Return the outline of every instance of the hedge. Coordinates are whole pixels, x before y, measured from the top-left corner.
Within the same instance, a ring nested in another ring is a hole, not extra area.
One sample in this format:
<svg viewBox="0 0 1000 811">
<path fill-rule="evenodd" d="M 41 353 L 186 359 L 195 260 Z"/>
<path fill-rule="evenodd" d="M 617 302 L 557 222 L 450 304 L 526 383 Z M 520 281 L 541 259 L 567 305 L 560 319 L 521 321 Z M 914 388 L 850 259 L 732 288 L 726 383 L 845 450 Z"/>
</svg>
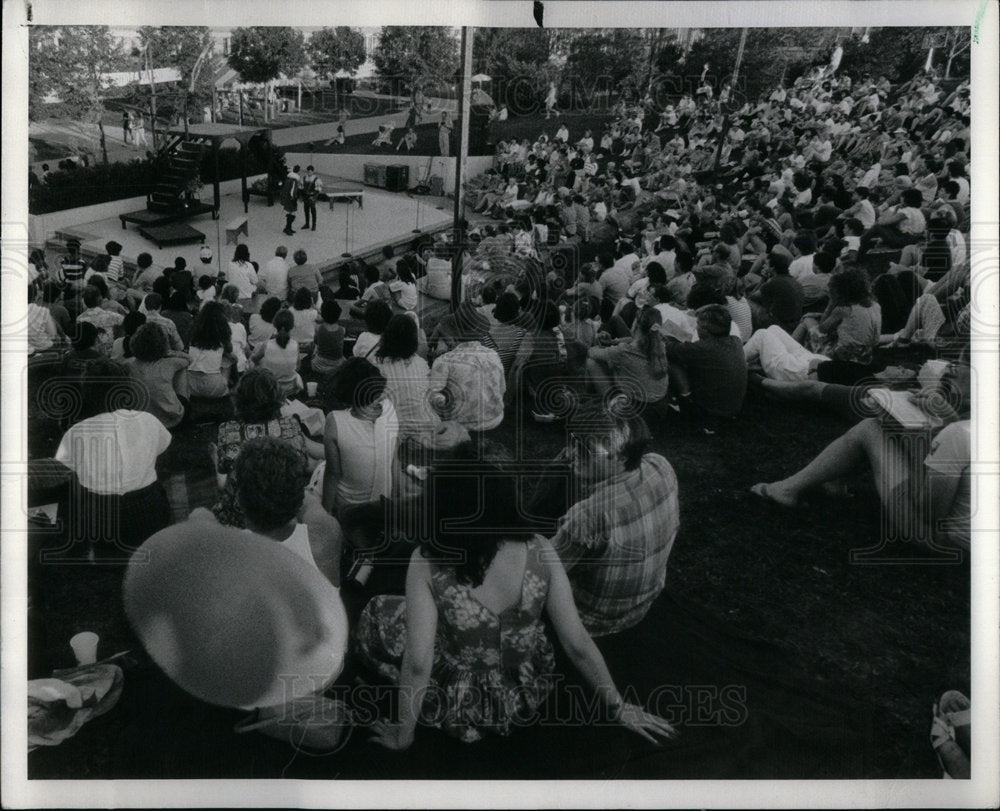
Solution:
<svg viewBox="0 0 1000 811">
<path fill-rule="evenodd" d="M 157 174 L 154 167 L 159 159 L 128 162 L 119 162 L 50 173 L 45 183 L 29 184 L 29 213 L 37 215 L 135 197 L 144 197 L 152 188 Z M 269 153 L 265 143 L 254 143 L 248 148 L 246 164 L 247 175 L 251 176 L 271 171 L 280 179 L 287 172 L 282 151 L 274 146 Z M 222 148 L 219 153 L 219 181 L 238 179 L 241 175 L 241 161 L 238 148 Z M 214 166 L 211 151 L 207 150 L 202 163 L 201 177 L 206 187 L 213 182 Z M 204 188 L 203 197 L 210 193 Z"/>
</svg>

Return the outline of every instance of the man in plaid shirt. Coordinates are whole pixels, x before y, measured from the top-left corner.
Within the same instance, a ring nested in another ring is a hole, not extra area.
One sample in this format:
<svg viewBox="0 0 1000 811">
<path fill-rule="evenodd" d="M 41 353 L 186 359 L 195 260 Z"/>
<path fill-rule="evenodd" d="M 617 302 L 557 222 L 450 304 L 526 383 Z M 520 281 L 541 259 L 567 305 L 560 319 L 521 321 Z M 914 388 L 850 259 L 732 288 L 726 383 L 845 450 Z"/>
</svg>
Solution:
<svg viewBox="0 0 1000 811">
<path fill-rule="evenodd" d="M 570 422 L 570 459 L 576 484 L 575 502 L 561 520 L 552 542 L 569 576 L 580 617 L 593 637 L 616 633 L 638 624 L 665 585 L 667 561 L 679 526 L 678 483 L 670 462 L 656 453 L 644 453 L 651 434 L 641 417 L 617 417 L 597 407 L 582 411 Z"/>
</svg>

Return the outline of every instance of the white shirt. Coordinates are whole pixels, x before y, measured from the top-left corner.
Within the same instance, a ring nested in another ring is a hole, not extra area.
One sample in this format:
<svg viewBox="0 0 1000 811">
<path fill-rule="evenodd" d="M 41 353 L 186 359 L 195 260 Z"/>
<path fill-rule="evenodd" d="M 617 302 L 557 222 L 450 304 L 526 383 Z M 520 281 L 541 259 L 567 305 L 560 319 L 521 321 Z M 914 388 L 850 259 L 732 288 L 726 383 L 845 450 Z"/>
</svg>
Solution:
<svg viewBox="0 0 1000 811">
<path fill-rule="evenodd" d="M 36 351 L 43 351 L 51 348 L 58 335 L 58 329 L 51 313 L 47 308 L 33 302 L 28 305 L 27 313 L 28 319 L 28 355 Z"/>
<path fill-rule="evenodd" d="M 959 187 L 959 191 L 955 198 L 960 204 L 964 205 L 969 202 L 970 194 L 970 185 L 968 180 L 963 177 L 950 178 L 957 183 Z"/>
<path fill-rule="evenodd" d="M 866 230 L 871 228 L 875 225 L 876 219 L 876 215 L 874 207 L 870 200 L 859 200 L 859 206 L 855 216 Z"/>
<path fill-rule="evenodd" d="M 84 488 L 102 495 L 123 494 L 147 487 L 156 481 L 155 463 L 157 458 L 170 444 L 171 436 L 159 419 L 149 413 L 122 409 L 83 420 L 70 428 L 64 435 L 54 457 L 73 470 Z"/>
<path fill-rule="evenodd" d="M 227 276 L 227 280 L 239 288 L 239 297 L 245 299 L 252 298 L 256 292 L 257 282 L 257 275 L 252 265 L 248 262 L 230 262 L 228 267 Z"/>
<path fill-rule="evenodd" d="M 268 261 L 258 276 L 258 282 L 263 285 L 268 295 L 285 299 L 288 291 L 288 273 L 289 267 L 286 259 L 276 255 Z"/>
<path fill-rule="evenodd" d="M 813 273 L 813 261 L 814 255 L 807 255 L 801 256 L 792 261 L 789 267 L 789 273 L 794 279 L 799 280 Z"/>
</svg>

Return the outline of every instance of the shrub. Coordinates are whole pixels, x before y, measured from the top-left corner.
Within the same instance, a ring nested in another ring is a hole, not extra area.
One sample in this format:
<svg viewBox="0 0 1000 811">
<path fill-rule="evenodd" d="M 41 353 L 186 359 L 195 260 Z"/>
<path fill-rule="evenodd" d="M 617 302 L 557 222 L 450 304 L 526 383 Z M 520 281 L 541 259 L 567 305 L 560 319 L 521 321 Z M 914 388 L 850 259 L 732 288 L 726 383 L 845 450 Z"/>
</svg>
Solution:
<svg viewBox="0 0 1000 811">
<path fill-rule="evenodd" d="M 38 215 L 68 209 L 135 197 L 143 197 L 151 191 L 158 173 L 155 168 L 163 158 L 157 157 L 150 160 L 138 160 L 128 163 L 119 162 L 51 173 L 46 182 L 29 187 L 29 212 Z M 267 172 L 273 190 L 278 190 L 288 171 L 283 151 L 261 138 L 251 142 L 247 149 L 246 168 L 248 177 Z M 220 182 L 240 178 L 243 163 L 237 147 L 220 149 L 218 163 Z M 211 185 L 215 176 L 215 163 L 210 150 L 206 150 L 199 175 L 205 185 Z"/>
</svg>

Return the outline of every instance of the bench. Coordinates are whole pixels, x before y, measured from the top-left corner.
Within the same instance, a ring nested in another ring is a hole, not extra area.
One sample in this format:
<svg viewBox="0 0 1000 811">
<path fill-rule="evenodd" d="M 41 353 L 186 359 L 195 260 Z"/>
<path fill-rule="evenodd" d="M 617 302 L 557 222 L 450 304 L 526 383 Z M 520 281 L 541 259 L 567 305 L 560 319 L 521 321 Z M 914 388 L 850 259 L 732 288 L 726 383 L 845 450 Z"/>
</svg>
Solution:
<svg viewBox="0 0 1000 811">
<path fill-rule="evenodd" d="M 324 197 L 329 200 L 330 210 L 333 210 L 334 204 L 337 200 L 356 200 L 360 208 L 363 208 L 363 204 L 364 188 L 352 187 L 333 187 L 325 189 L 320 198 Z"/>
<path fill-rule="evenodd" d="M 233 244 L 238 244 L 238 237 L 241 233 L 248 237 L 248 218 L 245 216 L 234 219 L 225 225 L 226 236 L 226 245 Z"/>
</svg>

